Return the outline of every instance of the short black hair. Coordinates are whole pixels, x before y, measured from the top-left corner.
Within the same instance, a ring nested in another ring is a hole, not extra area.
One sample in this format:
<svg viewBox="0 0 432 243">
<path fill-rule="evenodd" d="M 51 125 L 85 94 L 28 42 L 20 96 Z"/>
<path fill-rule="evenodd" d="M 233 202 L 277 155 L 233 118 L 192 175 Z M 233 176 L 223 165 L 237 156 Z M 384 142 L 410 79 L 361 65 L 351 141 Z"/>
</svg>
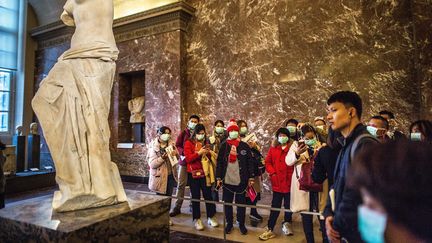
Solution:
<svg viewBox="0 0 432 243">
<path fill-rule="evenodd" d="M 288 129 L 284 127 L 282 127 L 278 129 L 275 134 L 275 137 L 278 138 L 280 134 L 284 134 L 288 136 L 289 137 L 290 137 L 290 133 Z"/>
<path fill-rule="evenodd" d="M 303 137 L 306 133 L 311 132 L 315 134 L 316 136 L 316 131 L 313 126 L 309 124 L 306 124 L 302 126 L 301 129 L 301 133 Z"/>
<path fill-rule="evenodd" d="M 189 118 L 189 120 L 193 119 L 197 119 L 199 123 L 200 121 L 200 117 L 199 116 L 194 114 L 195 115 L 191 115 Z"/>
<path fill-rule="evenodd" d="M 383 110 L 379 112 L 379 115 L 388 115 L 390 119 L 394 119 L 395 118 L 394 113 L 391 112 L 387 110 Z"/>
<path fill-rule="evenodd" d="M 389 129 L 389 124 L 388 120 L 383 117 L 379 115 L 375 115 L 377 116 L 373 116 L 369 119 L 372 120 L 370 119 L 375 119 L 383 121 L 384 124 L 386 129 Z"/>
<path fill-rule="evenodd" d="M 430 142 L 431 144 L 432 140 L 432 122 L 428 120 L 417 120 L 410 125 L 409 132 L 411 133 L 412 130 L 414 126 L 417 126 L 422 134 L 425 136 L 426 141 Z"/>
<path fill-rule="evenodd" d="M 285 123 L 285 127 L 286 126 L 290 123 L 292 123 L 296 125 L 296 127 L 299 123 L 298 120 L 297 120 L 293 118 L 290 118 L 292 119 L 288 119 Z"/>
<path fill-rule="evenodd" d="M 166 126 L 163 126 L 157 129 L 157 131 L 158 134 L 164 134 L 166 130 L 169 130 L 170 134 L 172 132 L 170 128 Z"/>
<path fill-rule="evenodd" d="M 239 119 L 241 120 L 237 120 L 236 122 L 239 128 L 240 127 L 241 127 L 242 124 L 245 124 L 247 128 L 248 126 L 248 124 L 246 122 L 246 121 Z"/>
<path fill-rule="evenodd" d="M 345 107 L 354 107 L 356 110 L 357 115 L 360 120 L 362 113 L 362 100 L 359 95 L 355 92 L 349 91 L 340 91 L 331 95 L 327 101 L 327 105 L 331 105 L 333 103 L 338 102 L 343 103 Z"/>
<path fill-rule="evenodd" d="M 214 122 L 214 126 L 215 126 L 220 123 L 221 124 L 224 126 L 225 126 L 224 122 L 221 120 L 217 120 Z"/>
<path fill-rule="evenodd" d="M 432 215 L 431 204 L 432 206 L 432 192 L 431 188 L 432 182 L 432 169 L 430 156 L 432 153 L 432 145 L 424 142 L 415 142 L 403 139 L 396 141 L 391 141 L 387 143 L 379 144 L 363 149 L 355 158 L 348 176 L 347 186 L 358 190 L 363 188 L 373 197 L 382 204 L 388 217 L 396 224 L 401 225 L 418 238 L 423 239 L 428 243 L 432 238 L 432 233 L 430 223 Z"/>
</svg>

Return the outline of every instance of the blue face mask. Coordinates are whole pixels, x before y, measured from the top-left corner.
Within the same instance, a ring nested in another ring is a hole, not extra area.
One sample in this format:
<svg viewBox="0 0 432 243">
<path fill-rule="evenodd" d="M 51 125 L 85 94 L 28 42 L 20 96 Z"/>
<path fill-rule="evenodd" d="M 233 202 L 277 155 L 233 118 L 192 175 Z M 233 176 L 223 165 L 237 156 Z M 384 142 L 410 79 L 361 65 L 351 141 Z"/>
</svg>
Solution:
<svg viewBox="0 0 432 243">
<path fill-rule="evenodd" d="M 372 126 L 367 126 L 367 128 L 366 126 L 367 130 L 372 136 L 377 137 L 377 131 L 378 129 Z"/>
<path fill-rule="evenodd" d="M 311 139 L 306 139 L 304 140 L 306 145 L 309 145 L 307 146 L 312 147 L 316 145 L 317 141 L 317 139 L 315 138 Z"/>
<path fill-rule="evenodd" d="M 289 140 L 289 138 L 288 137 L 280 136 L 282 137 L 278 137 L 278 142 L 283 145 L 285 145 Z"/>
<path fill-rule="evenodd" d="M 362 205 L 358 207 L 358 225 L 361 237 L 367 243 L 385 243 L 384 235 L 387 223 L 387 219 L 386 215 L 372 210 L 365 206 Z"/>
<path fill-rule="evenodd" d="M 297 129 L 295 126 L 287 126 L 287 128 L 289 131 L 291 137 L 294 137 L 296 133 Z"/>
<path fill-rule="evenodd" d="M 242 135 L 246 135 L 248 131 L 248 128 L 246 127 L 241 127 L 240 130 L 240 134 Z"/>
</svg>

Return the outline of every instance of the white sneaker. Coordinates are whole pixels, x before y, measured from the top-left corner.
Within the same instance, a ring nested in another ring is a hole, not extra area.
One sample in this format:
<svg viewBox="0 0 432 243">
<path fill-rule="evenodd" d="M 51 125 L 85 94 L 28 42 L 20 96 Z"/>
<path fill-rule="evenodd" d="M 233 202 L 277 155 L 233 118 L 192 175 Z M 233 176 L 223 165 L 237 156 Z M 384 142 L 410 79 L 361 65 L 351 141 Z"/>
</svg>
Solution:
<svg viewBox="0 0 432 243">
<path fill-rule="evenodd" d="M 282 226 L 282 230 L 284 234 L 284 235 L 288 236 L 292 236 L 293 235 L 292 226 L 291 228 L 291 223 L 287 222 L 285 222 L 285 224 L 284 222 Z"/>
<path fill-rule="evenodd" d="M 213 218 L 208 218 L 208 225 L 212 226 L 213 227 L 218 227 L 219 225 L 217 221 L 216 216 L 211 217 Z"/>
<path fill-rule="evenodd" d="M 196 230 L 201 231 L 204 229 L 204 226 L 201 220 L 202 219 L 197 219 L 196 218 L 195 223 L 194 225 Z"/>
</svg>

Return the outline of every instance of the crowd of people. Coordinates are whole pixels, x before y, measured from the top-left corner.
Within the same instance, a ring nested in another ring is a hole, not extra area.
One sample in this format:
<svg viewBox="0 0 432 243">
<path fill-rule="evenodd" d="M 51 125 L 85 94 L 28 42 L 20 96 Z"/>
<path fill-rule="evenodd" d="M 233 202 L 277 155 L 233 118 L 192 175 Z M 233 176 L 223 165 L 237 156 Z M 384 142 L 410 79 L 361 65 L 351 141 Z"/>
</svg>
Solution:
<svg viewBox="0 0 432 243">
<path fill-rule="evenodd" d="M 315 242 L 313 231 L 313 215 L 300 212 L 313 212 L 317 215 L 323 242 L 403 242 L 432 242 L 432 232 L 427 219 L 432 216 L 432 175 L 432 158 L 432 121 L 422 120 L 414 121 L 409 128 L 409 134 L 405 135 L 396 126 L 394 113 L 383 110 L 362 123 L 362 100 L 356 92 L 342 91 L 331 95 L 327 101 L 327 117 L 316 117 L 312 123 L 304 123 L 292 118 L 286 121 L 274 134 L 269 151 L 263 156 L 260 144 L 244 120 L 230 120 L 227 125 L 221 120 L 216 120 L 212 131 L 207 131 L 197 115 L 190 116 L 186 127 L 174 142 L 170 127 L 159 127 L 157 136 L 149 147 L 147 161 L 150 167 L 149 189 L 163 195 L 171 195 L 177 180 L 176 202 L 170 213 L 170 218 L 180 214 L 186 185 L 190 186 L 192 199 L 200 199 L 202 195 L 206 202 L 207 225 L 217 228 L 216 205 L 210 201 L 220 201 L 218 190 L 222 190 L 222 200 L 226 203 L 233 203 L 245 205 L 256 205 L 261 196 L 262 176 L 266 172 L 271 181 L 272 197 L 271 208 L 291 209 L 283 212 L 282 233 L 287 236 L 293 235 L 292 224 L 292 213 L 300 213 L 306 242 Z M 271 210 L 265 230 L 258 238 L 264 241 L 276 237 L 274 231 L 280 211 Z M 193 200 L 191 204 L 192 216 L 196 230 L 204 230 L 199 202 Z M 246 208 L 237 206 L 236 220 L 241 234 L 247 234 L 248 230 L 245 224 Z M 225 233 L 231 233 L 234 225 L 233 206 L 224 204 L 226 222 Z M 249 214 L 251 220 L 262 221 L 263 217 L 252 207 Z M 173 157 L 179 162 L 174 166 L 168 157 Z"/>
</svg>

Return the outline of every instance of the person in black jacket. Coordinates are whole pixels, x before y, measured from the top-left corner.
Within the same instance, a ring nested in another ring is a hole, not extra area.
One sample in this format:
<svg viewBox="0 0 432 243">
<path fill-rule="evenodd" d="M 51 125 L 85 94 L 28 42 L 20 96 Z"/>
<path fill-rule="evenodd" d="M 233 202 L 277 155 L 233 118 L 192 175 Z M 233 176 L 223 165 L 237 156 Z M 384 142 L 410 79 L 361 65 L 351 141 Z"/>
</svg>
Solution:
<svg viewBox="0 0 432 243">
<path fill-rule="evenodd" d="M 329 126 L 326 146 L 323 146 L 319 151 L 314 161 L 314 167 L 312 173 L 312 178 L 314 182 L 323 184 L 327 179 L 327 187 L 323 185 L 323 191 L 321 195 L 319 208 L 322 213 L 324 205 L 321 204 L 326 202 L 329 191 L 328 189 L 333 185 L 334 168 L 335 168 L 337 158 L 341 148 L 341 146 L 336 139 L 342 136 L 339 132 L 335 131 Z M 324 243 L 329 242 L 326 233 L 324 221 L 320 220 L 320 225 L 322 233 L 323 241 Z"/>
<path fill-rule="evenodd" d="M 235 120 L 231 120 L 230 124 L 227 128 L 229 135 L 228 139 L 221 144 L 217 159 L 216 175 L 218 189 L 223 185 L 223 200 L 227 203 L 232 203 L 234 199 L 237 204 L 245 204 L 245 194 L 248 186 L 253 186 L 254 180 L 254 166 L 251 155 L 251 151 L 249 145 L 243 142 L 239 138 L 239 128 L 235 122 Z M 247 234 L 247 230 L 245 226 L 245 207 L 237 207 L 237 220 L 239 223 L 239 228 L 242 234 Z M 231 233 L 233 226 L 233 206 L 225 205 L 226 218 L 227 224 L 225 230 L 227 234 Z"/>
<path fill-rule="evenodd" d="M 361 99 L 357 93 L 349 91 L 341 91 L 331 95 L 327 102 L 328 108 L 328 113 L 327 118 L 333 130 L 341 132 L 342 136 L 338 140 L 342 147 L 335 166 L 334 183 L 331 189 L 334 193 L 334 200 L 329 199 L 324 211 L 325 221 L 325 225 L 328 237 L 332 243 L 337 243 L 343 241 L 347 241 L 351 243 L 362 242 L 357 227 L 357 209 L 362 200 L 359 191 L 345 186 L 346 182 L 347 171 L 352 165 L 351 152 L 355 141 L 357 143 L 354 151 L 354 155 L 372 144 L 378 143 L 368 132 L 365 126 L 360 123 L 362 111 L 362 103 Z M 360 136 L 364 137 L 358 141 L 355 140 Z"/>
</svg>

